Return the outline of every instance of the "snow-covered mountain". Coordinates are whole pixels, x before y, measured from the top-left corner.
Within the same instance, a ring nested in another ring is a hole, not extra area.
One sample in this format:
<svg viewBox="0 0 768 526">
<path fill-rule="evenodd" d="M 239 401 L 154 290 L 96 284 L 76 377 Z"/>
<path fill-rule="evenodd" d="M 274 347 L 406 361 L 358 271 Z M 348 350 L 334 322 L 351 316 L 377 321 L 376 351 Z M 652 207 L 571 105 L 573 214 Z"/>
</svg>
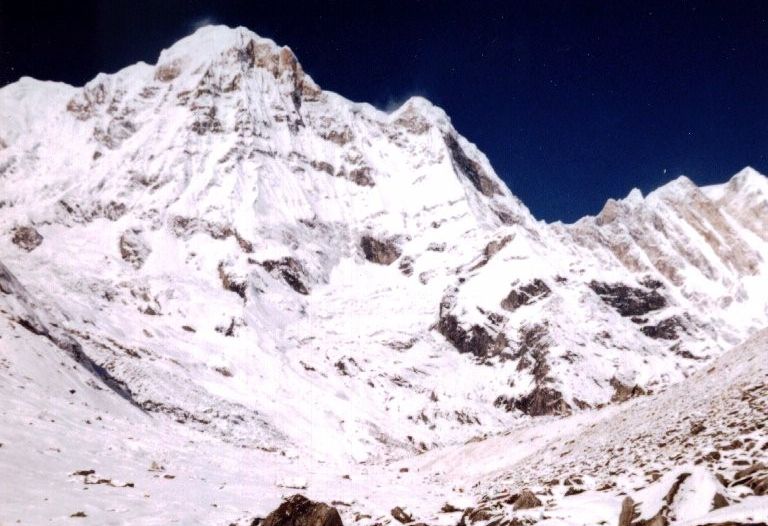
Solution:
<svg viewBox="0 0 768 526">
<path fill-rule="evenodd" d="M 454 129 L 446 113 L 416 97 L 389 114 L 321 89 L 303 70 L 292 52 L 243 28 L 205 27 L 161 53 L 156 65 L 137 64 L 110 75 L 101 74 L 82 88 L 24 78 L 0 90 L 0 293 L 3 399 L 13 401 L 3 413 L 16 424 L 0 431 L 0 466 L 19 468 L 10 442 L 30 439 L 22 423 L 51 413 L 69 423 L 66 431 L 45 424 L 51 445 L 99 414 L 100 440 L 146 429 L 135 447 L 147 451 L 163 450 L 163 431 L 203 445 L 190 451 L 250 451 L 248 461 L 289 473 L 310 471 L 336 488 L 342 467 L 362 462 L 386 481 L 381 461 L 411 456 L 529 425 L 533 416 L 551 415 L 544 422 L 566 422 L 618 408 L 614 403 L 659 391 L 683 380 L 768 324 L 768 179 L 748 167 L 722 185 L 699 188 L 683 176 L 644 197 L 638 191 L 571 225 L 538 222 L 494 171 L 485 156 Z M 179 463 L 183 441 L 176 441 L 171 456 Z M 756 355 L 765 361 L 765 345 L 758 340 Z"/>
</svg>

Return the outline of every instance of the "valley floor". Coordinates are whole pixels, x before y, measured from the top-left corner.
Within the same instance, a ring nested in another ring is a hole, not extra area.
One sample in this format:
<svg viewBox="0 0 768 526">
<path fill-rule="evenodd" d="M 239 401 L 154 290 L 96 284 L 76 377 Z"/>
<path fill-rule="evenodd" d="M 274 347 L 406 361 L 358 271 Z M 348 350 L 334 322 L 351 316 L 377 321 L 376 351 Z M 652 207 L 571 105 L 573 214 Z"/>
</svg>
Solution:
<svg viewBox="0 0 768 526">
<path fill-rule="evenodd" d="M 626 496 L 635 504 L 636 522 L 663 516 L 663 524 L 763 524 L 768 522 L 768 331 L 763 331 L 679 385 L 657 394 L 565 418 L 545 417 L 501 434 L 427 452 L 421 455 L 377 464 L 323 463 L 300 451 L 267 451 L 230 444 L 159 415 L 146 414 L 97 383 L 49 341 L 6 319 L 0 331 L 0 419 L 0 524 L 248 524 L 277 507 L 283 497 L 297 493 L 337 506 L 345 524 L 396 524 L 390 510 L 399 505 L 418 522 L 434 525 L 489 523 L 566 525 L 589 524 L 617 524 Z M 541 504 L 530 509 L 515 509 L 521 490 L 529 487 Z"/>
</svg>

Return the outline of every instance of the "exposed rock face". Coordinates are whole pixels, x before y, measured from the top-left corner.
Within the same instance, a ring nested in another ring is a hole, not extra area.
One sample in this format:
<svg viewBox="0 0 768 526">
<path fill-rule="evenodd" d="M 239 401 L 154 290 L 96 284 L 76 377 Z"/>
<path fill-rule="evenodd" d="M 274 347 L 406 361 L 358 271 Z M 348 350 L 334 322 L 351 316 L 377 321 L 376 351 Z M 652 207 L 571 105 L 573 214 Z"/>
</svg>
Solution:
<svg viewBox="0 0 768 526">
<path fill-rule="evenodd" d="M 543 324 L 522 325 L 518 331 L 518 343 L 510 357 L 518 360 L 516 371 L 528 371 L 533 376 L 534 386 L 528 393 L 522 396 L 514 396 L 502 395 L 496 398 L 494 405 L 498 407 L 502 407 L 508 411 L 518 410 L 530 416 L 559 415 L 571 414 L 571 406 L 564 398 L 562 392 L 553 385 L 553 378 L 549 376 L 550 370 L 548 359 L 551 342 L 548 326 Z M 577 407 L 582 407 L 578 401 L 573 400 Z"/>
<path fill-rule="evenodd" d="M 492 336 L 486 328 L 476 325 L 471 326 L 469 329 L 464 329 L 454 315 L 447 314 L 441 317 L 437 326 L 438 332 L 451 342 L 458 351 L 464 353 L 469 353 L 479 358 L 488 358 L 496 356 L 509 346 L 506 337 L 502 332 Z"/>
<path fill-rule="evenodd" d="M 344 178 L 359 186 L 366 187 L 371 187 L 375 186 L 375 183 L 371 173 L 371 169 L 366 166 L 354 168 L 348 172 L 343 169 L 334 175 Z"/>
<path fill-rule="evenodd" d="M 238 277 L 232 273 L 228 272 L 223 262 L 221 262 L 218 267 L 219 277 L 224 288 L 235 293 L 244 300 L 246 299 L 246 292 L 248 288 L 248 284 L 246 280 Z"/>
<path fill-rule="evenodd" d="M 176 61 L 166 64 L 158 65 L 155 71 L 155 79 L 156 79 L 162 82 L 169 82 L 178 77 L 181 72 L 180 64 Z"/>
<path fill-rule="evenodd" d="M 524 413 L 531 416 L 558 415 L 570 414 L 570 408 L 563 398 L 562 393 L 552 388 L 540 386 L 536 386 L 528 395 L 513 401 L 514 407 Z"/>
<path fill-rule="evenodd" d="M 451 155 L 457 173 L 465 177 L 485 196 L 490 197 L 500 192 L 499 186 L 486 174 L 481 165 L 469 157 L 464 151 L 454 135 L 449 134 L 444 137 L 445 143 Z"/>
<path fill-rule="evenodd" d="M 522 306 L 531 304 L 540 299 L 547 297 L 552 291 L 543 280 L 536 278 L 532 282 L 512 290 L 509 294 L 501 303 L 501 307 L 510 311 L 514 311 Z"/>
<path fill-rule="evenodd" d="M 291 257 L 286 257 L 280 260 L 271 260 L 263 261 L 261 264 L 267 271 L 279 277 L 294 290 L 299 293 L 305 295 L 309 295 L 309 290 L 303 281 L 303 277 L 306 273 L 302 265 L 295 259 Z"/>
<path fill-rule="evenodd" d="M 261 526 L 343 526 L 341 518 L 336 508 L 330 506 L 324 503 L 314 502 L 301 495 L 297 494 L 286 499 L 277 509 L 272 512 L 261 522 Z"/>
<path fill-rule="evenodd" d="M 592 280 L 589 284 L 590 288 L 607 304 L 614 308 L 623 316 L 641 316 L 653 311 L 663 308 L 667 305 L 666 299 L 654 289 L 633 287 L 620 283 L 604 283 Z"/>
<path fill-rule="evenodd" d="M 360 245 L 367 260 L 382 265 L 389 265 L 400 257 L 401 252 L 397 245 L 391 240 L 380 240 L 368 235 L 361 237 Z"/>
<path fill-rule="evenodd" d="M 105 202 L 76 202 L 62 199 L 57 201 L 57 205 L 66 215 L 66 222 L 85 224 L 90 223 L 99 218 L 104 218 L 112 221 L 116 221 L 126 213 L 127 208 L 124 203 L 112 200 Z"/>
<path fill-rule="evenodd" d="M 673 340 L 678 339 L 678 331 L 684 331 L 685 329 L 679 317 L 673 316 L 674 317 L 667 318 L 654 325 L 649 325 L 641 327 L 641 331 L 648 337 L 656 339 Z"/>
<path fill-rule="evenodd" d="M 712 509 L 715 510 L 726 507 L 730 504 L 728 500 L 725 496 L 720 493 L 715 493 L 711 506 Z"/>
<path fill-rule="evenodd" d="M 121 236 L 119 242 L 119 248 L 122 259 L 131 264 L 135 269 L 140 269 L 151 252 L 151 249 L 141 234 L 141 229 L 132 229 L 124 232 Z"/>
<path fill-rule="evenodd" d="M 28 252 L 32 251 L 40 245 L 43 241 L 43 237 L 34 227 L 28 226 L 21 226 L 13 229 L 12 242 L 20 248 Z"/>
<path fill-rule="evenodd" d="M 489 242 L 483 250 L 483 254 L 487 260 L 492 257 L 505 247 L 514 237 L 510 235 L 506 235 L 500 239 Z"/>
</svg>

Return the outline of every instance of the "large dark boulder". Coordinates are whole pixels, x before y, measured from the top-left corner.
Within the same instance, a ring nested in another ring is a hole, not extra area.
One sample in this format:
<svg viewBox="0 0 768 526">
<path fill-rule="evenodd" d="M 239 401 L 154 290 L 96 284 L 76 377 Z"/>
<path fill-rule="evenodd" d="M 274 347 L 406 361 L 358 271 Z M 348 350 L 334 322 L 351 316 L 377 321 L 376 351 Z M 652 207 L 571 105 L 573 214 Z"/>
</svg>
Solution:
<svg viewBox="0 0 768 526">
<path fill-rule="evenodd" d="M 260 526 L 344 526 L 337 509 L 324 503 L 314 502 L 299 494 L 296 494 L 284 500 L 278 508 L 272 512 L 261 522 Z"/>
<path fill-rule="evenodd" d="M 413 517 L 405 511 L 400 507 L 396 507 L 391 510 L 391 514 L 393 518 L 394 518 L 399 522 L 403 524 L 408 524 L 414 521 Z"/>
</svg>

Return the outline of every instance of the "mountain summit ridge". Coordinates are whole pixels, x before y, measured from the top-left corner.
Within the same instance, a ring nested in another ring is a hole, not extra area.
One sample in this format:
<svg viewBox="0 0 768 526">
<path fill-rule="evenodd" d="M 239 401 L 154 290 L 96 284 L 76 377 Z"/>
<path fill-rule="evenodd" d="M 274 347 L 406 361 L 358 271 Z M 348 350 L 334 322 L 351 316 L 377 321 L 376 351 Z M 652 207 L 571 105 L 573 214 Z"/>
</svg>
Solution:
<svg viewBox="0 0 768 526">
<path fill-rule="evenodd" d="M 389 114 L 320 89 L 302 69 L 292 51 L 243 28 L 204 27 L 160 53 L 157 65 L 137 64 L 110 75 L 101 74 L 81 88 L 23 80 L 0 90 L 0 181 L 0 258 L 62 331 L 81 344 L 86 355 L 126 386 L 145 411 L 173 415 L 234 442 L 266 447 L 275 441 L 322 456 L 374 460 L 470 439 L 475 433 L 500 431 L 528 416 L 568 414 L 618 401 L 677 382 L 763 326 L 768 304 L 759 292 L 768 259 L 767 178 L 747 168 L 721 186 L 701 188 L 681 178 L 646 195 L 633 191 L 623 200 L 610 200 L 599 214 L 568 225 L 538 221 L 498 176 L 485 156 L 455 130 L 445 112 L 417 96 Z M 279 424 L 286 411 L 314 422 L 340 440 L 308 445 L 302 430 Z"/>
</svg>

